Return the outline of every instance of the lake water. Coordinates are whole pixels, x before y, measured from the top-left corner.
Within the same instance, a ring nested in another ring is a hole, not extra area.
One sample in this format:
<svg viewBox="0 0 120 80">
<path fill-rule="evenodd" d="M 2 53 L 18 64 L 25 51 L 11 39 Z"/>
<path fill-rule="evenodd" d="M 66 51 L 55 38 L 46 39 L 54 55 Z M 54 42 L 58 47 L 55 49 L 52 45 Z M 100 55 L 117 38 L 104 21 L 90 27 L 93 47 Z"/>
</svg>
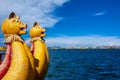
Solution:
<svg viewBox="0 0 120 80">
<path fill-rule="evenodd" d="M 49 50 L 50 56 L 50 64 L 48 73 L 45 79 L 46 80 L 120 80 L 120 50 L 114 50 L 110 49 L 112 50 Z"/>
<path fill-rule="evenodd" d="M 50 64 L 47 76 L 46 76 L 45 80 L 120 80 L 120 50 L 114 50 L 110 49 L 112 50 L 49 50 L 50 58 Z"/>
</svg>

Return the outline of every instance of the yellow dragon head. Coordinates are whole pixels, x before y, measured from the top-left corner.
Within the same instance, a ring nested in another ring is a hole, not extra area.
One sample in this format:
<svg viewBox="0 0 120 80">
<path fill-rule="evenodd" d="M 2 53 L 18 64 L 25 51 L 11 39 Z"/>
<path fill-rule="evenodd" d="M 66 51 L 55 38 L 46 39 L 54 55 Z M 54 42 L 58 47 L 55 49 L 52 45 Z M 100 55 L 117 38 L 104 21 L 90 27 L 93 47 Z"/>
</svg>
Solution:
<svg viewBox="0 0 120 80">
<path fill-rule="evenodd" d="M 43 37 L 47 34 L 45 34 L 46 30 L 40 26 L 36 21 L 33 26 L 30 30 L 30 34 L 29 32 L 31 38 L 39 37 Z"/>
<path fill-rule="evenodd" d="M 2 28 L 1 29 L 4 34 L 15 34 L 19 35 L 23 34 L 27 33 L 25 32 L 27 31 L 22 29 L 27 28 L 27 25 L 23 23 L 19 20 L 20 17 L 15 15 L 14 11 L 13 13 L 12 11 L 9 16 L 9 18 L 5 19 L 2 24 Z"/>
</svg>

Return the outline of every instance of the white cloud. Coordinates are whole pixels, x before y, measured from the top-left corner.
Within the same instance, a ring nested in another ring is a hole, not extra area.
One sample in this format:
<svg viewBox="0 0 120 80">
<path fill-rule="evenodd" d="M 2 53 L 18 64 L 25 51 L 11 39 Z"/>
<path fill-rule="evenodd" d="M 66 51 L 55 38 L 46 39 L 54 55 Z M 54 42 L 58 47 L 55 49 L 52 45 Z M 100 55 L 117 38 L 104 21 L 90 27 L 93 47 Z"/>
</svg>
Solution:
<svg viewBox="0 0 120 80">
<path fill-rule="evenodd" d="M 114 46 L 120 46 L 120 38 L 119 38 L 115 36 L 76 36 L 72 37 L 68 36 L 63 36 L 59 37 L 52 37 L 46 38 L 46 42 L 48 46 L 104 46 L 102 45 L 107 46 L 105 45 L 110 46 L 116 45 Z"/>
<path fill-rule="evenodd" d="M 106 14 L 106 12 L 104 11 L 100 12 L 99 12 L 92 14 L 96 16 L 101 16 Z"/>
<path fill-rule="evenodd" d="M 70 37 L 72 36 L 67 36 L 63 35 L 65 36 L 53 37 L 46 37 L 45 39 L 47 46 L 51 47 L 52 46 L 59 46 L 63 47 L 74 46 L 120 46 L 120 38 L 115 36 L 102 36 L 98 35 L 86 36 L 78 36 Z M 24 38 L 25 42 L 29 45 L 30 45 L 30 38 Z M 0 44 L 3 44 L 4 39 L 2 37 L 0 40 Z"/>
<path fill-rule="evenodd" d="M 58 22 L 61 18 L 62 17 L 57 17 L 53 15 L 52 14 L 57 7 L 61 7 L 64 3 L 68 2 L 70 0 L 23 0 L 25 1 L 19 0 L 11 0 L 13 1 L 7 0 L 1 0 L 0 5 L 0 14 L 3 18 L 7 18 L 9 16 L 10 12 L 14 11 L 17 15 L 21 16 L 21 20 L 25 22 L 31 27 L 33 25 L 34 21 L 38 21 L 43 27 L 50 27 L 54 26 L 54 24 Z M 3 19 L 0 20 L 2 22 Z"/>
</svg>

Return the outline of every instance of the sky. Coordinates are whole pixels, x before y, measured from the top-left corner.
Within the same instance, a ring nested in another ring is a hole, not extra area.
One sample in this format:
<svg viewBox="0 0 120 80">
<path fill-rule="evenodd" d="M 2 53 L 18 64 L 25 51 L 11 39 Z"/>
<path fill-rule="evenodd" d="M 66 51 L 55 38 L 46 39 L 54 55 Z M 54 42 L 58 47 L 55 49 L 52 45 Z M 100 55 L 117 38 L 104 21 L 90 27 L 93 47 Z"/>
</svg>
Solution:
<svg viewBox="0 0 120 80">
<path fill-rule="evenodd" d="M 0 5 L 0 24 L 1 24 L 3 20 L 7 18 L 9 16 L 10 12 L 14 11 L 16 14 L 16 15 L 20 16 L 20 20 L 27 24 L 28 26 L 28 30 L 27 28 L 28 33 L 22 36 L 29 45 L 30 38 L 29 33 L 29 29 L 34 25 L 32 24 L 36 21 L 43 27 L 47 30 L 45 39 L 48 46 L 60 46 L 64 47 L 71 46 L 120 46 L 120 4 L 119 6 L 120 0 L 33 0 L 23 0 L 25 1 L 17 0 L 11 0 L 13 1 L 7 0 L 1 0 Z M 4 38 L 2 33 L 0 32 L 1 33 L 0 36 L 1 36 L 0 41 L 1 46 L 3 43 Z"/>
</svg>

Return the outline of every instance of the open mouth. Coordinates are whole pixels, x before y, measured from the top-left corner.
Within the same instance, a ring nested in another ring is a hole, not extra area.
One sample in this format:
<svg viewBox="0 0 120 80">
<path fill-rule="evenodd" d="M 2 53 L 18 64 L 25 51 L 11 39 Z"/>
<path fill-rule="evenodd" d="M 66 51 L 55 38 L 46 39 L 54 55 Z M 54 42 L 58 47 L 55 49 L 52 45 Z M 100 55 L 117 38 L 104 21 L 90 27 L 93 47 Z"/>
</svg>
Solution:
<svg viewBox="0 0 120 80">
<path fill-rule="evenodd" d="M 45 32 L 41 32 L 41 34 L 45 34 Z"/>
<path fill-rule="evenodd" d="M 0 80 L 2 79 L 8 70 L 11 62 L 12 53 L 12 49 L 10 44 L 7 44 L 7 48 L 6 53 L 4 59 L 0 65 Z"/>
<path fill-rule="evenodd" d="M 26 28 L 20 28 L 20 30 L 24 30 Z"/>
<path fill-rule="evenodd" d="M 41 32 L 41 37 L 42 37 L 46 36 L 45 32 Z"/>
<path fill-rule="evenodd" d="M 45 32 L 47 31 L 44 29 L 42 29 L 41 33 L 41 37 L 43 37 L 47 34 Z"/>
<path fill-rule="evenodd" d="M 27 28 L 27 25 L 26 25 L 22 27 L 20 27 L 20 30 L 23 30 Z"/>
<path fill-rule="evenodd" d="M 27 26 L 27 24 L 25 27 L 21 27 L 20 30 L 19 34 L 25 34 L 26 32 L 25 28 L 26 30 Z"/>
</svg>

